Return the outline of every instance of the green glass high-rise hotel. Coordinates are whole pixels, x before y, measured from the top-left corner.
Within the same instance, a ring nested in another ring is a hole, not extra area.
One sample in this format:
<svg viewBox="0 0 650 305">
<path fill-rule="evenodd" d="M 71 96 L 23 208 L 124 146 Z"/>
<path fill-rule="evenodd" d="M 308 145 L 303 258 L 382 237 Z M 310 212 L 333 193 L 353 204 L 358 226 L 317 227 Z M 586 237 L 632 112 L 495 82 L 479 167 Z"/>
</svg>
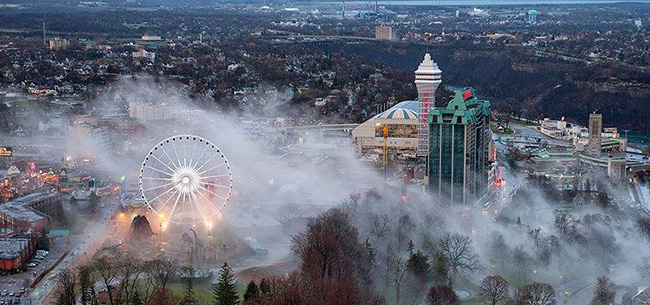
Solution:
<svg viewBox="0 0 650 305">
<path fill-rule="evenodd" d="M 428 182 L 429 189 L 433 194 L 438 196 L 443 204 L 472 204 L 483 198 L 488 192 L 488 175 L 491 165 L 489 158 L 490 151 L 491 132 L 489 126 L 491 109 L 489 100 L 478 100 L 471 88 L 456 93 L 453 99 L 444 107 L 435 107 L 429 113 L 427 120 L 429 129 Z"/>
</svg>

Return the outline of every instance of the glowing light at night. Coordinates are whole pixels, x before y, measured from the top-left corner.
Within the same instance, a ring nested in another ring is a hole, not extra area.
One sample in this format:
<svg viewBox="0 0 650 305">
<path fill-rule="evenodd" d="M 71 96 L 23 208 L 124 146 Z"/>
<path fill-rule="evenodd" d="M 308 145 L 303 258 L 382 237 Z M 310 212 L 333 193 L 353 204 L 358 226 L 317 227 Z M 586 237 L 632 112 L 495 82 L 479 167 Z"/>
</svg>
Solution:
<svg viewBox="0 0 650 305">
<path fill-rule="evenodd" d="M 183 222 L 188 221 L 194 224 L 198 221 L 212 218 L 224 207 L 232 194 L 232 188 L 233 178 L 228 161 L 220 149 L 210 142 L 200 137 L 191 135 L 181 135 L 165 139 L 154 147 L 145 158 L 140 169 L 139 185 L 142 197 L 152 210 L 167 222 Z"/>
</svg>

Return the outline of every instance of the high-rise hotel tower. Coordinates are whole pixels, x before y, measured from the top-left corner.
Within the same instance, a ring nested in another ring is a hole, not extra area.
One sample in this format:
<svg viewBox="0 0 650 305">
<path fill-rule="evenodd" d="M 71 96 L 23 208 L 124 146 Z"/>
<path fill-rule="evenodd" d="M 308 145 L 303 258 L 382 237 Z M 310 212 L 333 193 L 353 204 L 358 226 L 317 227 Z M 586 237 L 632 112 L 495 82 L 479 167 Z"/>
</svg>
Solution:
<svg viewBox="0 0 650 305">
<path fill-rule="evenodd" d="M 419 109 L 418 114 L 419 118 L 418 127 L 418 141 L 417 156 L 422 157 L 427 157 L 429 150 L 429 128 L 427 123 L 427 119 L 431 110 L 435 107 L 435 93 L 441 82 L 441 76 L 442 72 L 431 58 L 430 54 L 426 52 L 424 59 L 415 72 L 415 83 L 417 88 L 418 94 Z"/>
</svg>

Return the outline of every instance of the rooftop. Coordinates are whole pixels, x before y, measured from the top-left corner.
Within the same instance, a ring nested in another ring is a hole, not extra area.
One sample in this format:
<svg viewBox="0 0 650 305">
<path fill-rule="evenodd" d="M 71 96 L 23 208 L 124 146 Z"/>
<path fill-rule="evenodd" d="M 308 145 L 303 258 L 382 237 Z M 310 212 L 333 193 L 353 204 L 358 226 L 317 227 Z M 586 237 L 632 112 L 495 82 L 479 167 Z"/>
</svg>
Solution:
<svg viewBox="0 0 650 305">
<path fill-rule="evenodd" d="M 20 239 L 4 238 L 0 240 L 0 259 L 14 259 L 20 256 L 22 251 L 29 246 L 29 239 Z"/>
<path fill-rule="evenodd" d="M 6 215 L 13 219 L 18 221 L 33 222 L 45 218 L 45 216 L 31 207 L 32 204 L 45 200 L 58 197 L 58 194 L 38 193 L 34 193 L 17 198 L 0 205 L 0 214 Z"/>
<path fill-rule="evenodd" d="M 423 60 L 415 72 L 416 76 L 416 83 L 419 81 L 440 81 L 442 71 L 438 67 L 438 66 L 431 58 L 430 54 L 426 53 Z"/>
<path fill-rule="evenodd" d="M 395 119 L 418 120 L 417 110 L 418 112 L 418 101 L 402 101 L 383 112 L 373 117 L 371 120 L 380 119 Z"/>
</svg>

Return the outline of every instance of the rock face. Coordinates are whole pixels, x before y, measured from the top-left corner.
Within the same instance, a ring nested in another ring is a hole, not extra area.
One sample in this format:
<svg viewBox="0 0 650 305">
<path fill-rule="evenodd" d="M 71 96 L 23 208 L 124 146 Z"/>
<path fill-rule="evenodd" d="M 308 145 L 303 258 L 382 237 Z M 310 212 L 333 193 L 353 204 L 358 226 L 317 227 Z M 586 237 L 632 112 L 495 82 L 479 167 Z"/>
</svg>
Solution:
<svg viewBox="0 0 650 305">
<path fill-rule="evenodd" d="M 146 217 L 147 216 L 141 215 L 137 215 L 139 216 L 134 217 L 132 221 L 129 233 L 129 239 L 132 241 L 141 241 L 150 237 L 154 235 L 154 233 L 151 228 L 149 222 Z"/>
</svg>

